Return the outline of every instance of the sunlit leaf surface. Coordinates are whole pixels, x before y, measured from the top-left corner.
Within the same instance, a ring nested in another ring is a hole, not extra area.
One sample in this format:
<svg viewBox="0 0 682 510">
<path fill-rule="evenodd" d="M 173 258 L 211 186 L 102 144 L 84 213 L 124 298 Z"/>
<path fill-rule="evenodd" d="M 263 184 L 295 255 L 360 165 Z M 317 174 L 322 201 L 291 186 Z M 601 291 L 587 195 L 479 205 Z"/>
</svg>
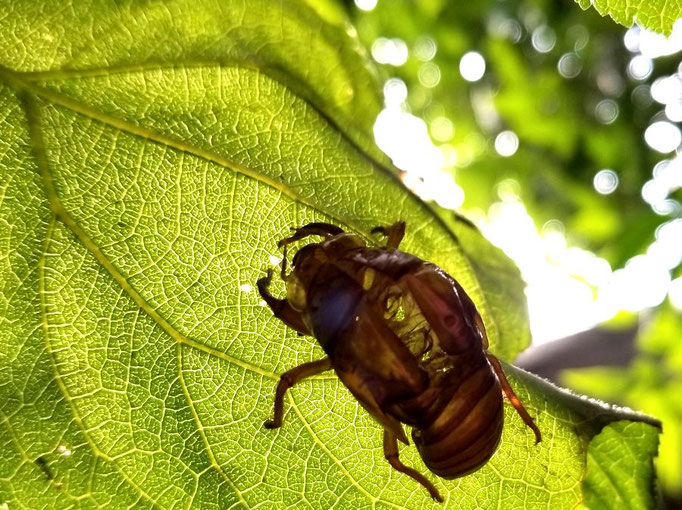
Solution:
<svg viewBox="0 0 682 510">
<path fill-rule="evenodd" d="M 611 401 L 615 401 L 642 409 L 654 415 L 663 422 L 663 432 L 660 437 L 660 449 L 657 461 L 657 475 L 659 483 L 674 495 L 682 494 L 682 404 L 678 399 L 682 386 L 682 346 L 679 341 L 679 333 L 682 329 L 682 316 L 670 306 L 662 306 L 642 329 L 638 338 L 639 354 L 628 367 L 594 367 L 564 371 L 561 381 L 572 388 Z"/>
<path fill-rule="evenodd" d="M 614 508 L 655 508 L 653 465 L 645 460 L 656 454 L 658 444 L 657 433 L 653 428 L 640 423 L 616 422 L 606 427 L 590 444 L 588 451 L 587 478 L 584 488 L 585 502 L 591 510 L 606 510 Z M 633 443 L 638 446 L 633 448 Z"/>
<path fill-rule="evenodd" d="M 458 224 L 458 237 L 429 208 L 404 190 L 392 171 L 375 162 L 368 131 L 379 105 L 376 84 L 359 48 L 342 23 L 330 24 L 308 7 L 299 3 L 205 2 L 128 3 L 13 3 L 0 6 L 0 237 L 1 243 L 0 411 L 0 503 L 13 508 L 396 508 L 437 507 L 413 481 L 391 470 L 382 457 L 381 432 L 333 375 L 318 377 L 295 388 L 288 397 L 284 428 L 265 431 L 278 373 L 323 355 L 312 339 L 295 337 L 262 305 L 253 285 L 277 253 L 275 245 L 294 226 L 310 221 L 329 221 L 366 236 L 371 227 L 404 218 L 409 226 L 404 248 L 441 266 L 458 279 L 478 305 L 487 325 L 493 352 L 509 360 L 528 344 L 528 332 L 517 273 L 468 224 Z M 451 508 L 572 508 L 581 501 L 588 442 L 606 421 L 644 418 L 577 399 L 510 367 L 512 381 L 545 435 L 540 446 L 509 407 L 501 448 L 489 464 L 475 474 L 455 481 L 435 480 Z M 404 462 L 424 469 L 413 447 L 402 452 Z"/>
<path fill-rule="evenodd" d="M 576 0 L 583 9 L 594 7 L 600 14 L 609 16 L 617 22 L 627 26 L 632 26 L 635 21 L 641 26 L 665 34 L 670 34 L 673 24 L 682 14 L 682 3 L 678 0 Z"/>
</svg>

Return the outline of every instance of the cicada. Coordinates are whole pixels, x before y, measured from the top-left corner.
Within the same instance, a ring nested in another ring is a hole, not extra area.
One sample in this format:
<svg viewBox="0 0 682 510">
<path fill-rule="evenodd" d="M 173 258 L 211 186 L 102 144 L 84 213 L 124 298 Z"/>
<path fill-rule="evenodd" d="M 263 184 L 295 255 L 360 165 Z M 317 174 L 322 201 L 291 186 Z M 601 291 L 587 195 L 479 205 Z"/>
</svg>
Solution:
<svg viewBox="0 0 682 510">
<path fill-rule="evenodd" d="M 385 245 L 370 246 L 359 236 L 328 223 L 308 223 L 277 244 L 285 250 L 280 275 L 286 286 L 286 298 L 280 300 L 269 293 L 272 270 L 257 282 L 259 292 L 276 317 L 300 334 L 313 336 L 327 355 L 323 359 L 303 364 L 282 374 L 276 389 L 273 419 L 264 423 L 270 429 L 282 426 L 284 396 L 288 389 L 305 378 L 332 369 L 360 403 L 383 427 L 383 451 L 389 464 L 425 487 L 434 500 L 444 501 L 436 488 L 421 472 L 403 464 L 399 458 L 398 441 L 409 444 L 402 423 L 411 428 L 413 440 L 427 468 L 440 477 L 451 479 L 469 474 L 484 465 L 498 448 L 503 428 L 503 392 L 539 442 L 541 433 L 509 384 L 498 360 L 487 351 L 488 343 L 483 321 L 474 304 L 457 281 L 437 266 L 398 249 L 405 232 L 405 222 L 398 222 L 387 228 L 378 226 L 371 233 L 385 236 Z M 319 236 L 323 240 L 304 245 L 293 255 L 291 272 L 287 273 L 287 245 L 310 236 Z"/>
</svg>

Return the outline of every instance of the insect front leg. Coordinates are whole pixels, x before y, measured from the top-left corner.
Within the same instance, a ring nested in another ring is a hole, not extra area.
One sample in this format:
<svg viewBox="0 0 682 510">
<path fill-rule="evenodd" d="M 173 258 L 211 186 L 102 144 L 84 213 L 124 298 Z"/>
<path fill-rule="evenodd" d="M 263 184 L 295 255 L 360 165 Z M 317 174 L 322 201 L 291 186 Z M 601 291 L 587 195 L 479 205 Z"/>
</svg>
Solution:
<svg viewBox="0 0 682 510">
<path fill-rule="evenodd" d="M 406 225 L 404 221 L 399 221 L 387 228 L 380 226 L 376 227 L 371 230 L 371 234 L 379 233 L 384 235 L 387 237 L 386 246 L 387 248 L 396 249 L 398 248 L 404 236 Z"/>
<path fill-rule="evenodd" d="M 414 469 L 406 466 L 399 460 L 398 445 L 397 438 L 394 433 L 384 429 L 383 445 L 385 458 L 394 469 L 412 478 L 426 488 L 432 498 L 437 501 L 442 503 L 444 500 L 434 485 L 423 475 Z"/>
<path fill-rule="evenodd" d="M 263 299 L 273 311 L 274 316 L 280 319 L 287 325 L 301 334 L 306 335 L 311 334 L 304 322 L 299 312 L 292 308 L 286 299 L 280 299 L 276 298 L 269 292 L 268 288 L 272 278 L 272 270 L 268 269 L 266 276 L 261 278 L 257 282 L 257 286 L 259 293 Z"/>
<path fill-rule="evenodd" d="M 524 422 L 534 433 L 536 438 L 536 444 L 541 441 L 541 432 L 511 387 L 509 383 L 498 359 L 490 353 L 485 353 L 492 366 L 500 382 L 505 394 Z"/>
<path fill-rule="evenodd" d="M 323 359 L 302 364 L 282 374 L 277 386 L 274 405 L 274 418 L 265 422 L 264 426 L 269 429 L 279 428 L 282 424 L 283 414 L 283 400 L 287 390 L 300 381 L 306 378 L 331 369 L 332 368 L 330 358 L 323 358 Z"/>
<path fill-rule="evenodd" d="M 295 229 L 293 235 L 278 242 L 278 247 L 282 247 L 309 236 L 314 235 L 321 236 L 327 238 L 329 238 L 344 232 L 340 227 L 331 224 L 319 222 L 314 222 Z"/>
</svg>

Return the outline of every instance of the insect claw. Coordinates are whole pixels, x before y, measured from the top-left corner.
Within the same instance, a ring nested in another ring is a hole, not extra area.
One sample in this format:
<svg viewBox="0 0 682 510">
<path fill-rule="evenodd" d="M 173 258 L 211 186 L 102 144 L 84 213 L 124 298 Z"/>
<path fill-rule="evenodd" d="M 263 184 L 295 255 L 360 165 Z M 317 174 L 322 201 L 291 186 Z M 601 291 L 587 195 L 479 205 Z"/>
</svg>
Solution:
<svg viewBox="0 0 682 510">
<path fill-rule="evenodd" d="M 267 287 L 270 283 L 272 279 L 272 276 L 273 272 L 271 268 L 266 269 L 266 276 L 263 277 L 257 280 L 257 285 L 260 286 L 265 286 Z"/>
<path fill-rule="evenodd" d="M 535 445 L 538 445 L 542 440 L 541 433 L 539 429 L 535 423 L 535 420 L 531 418 L 532 423 L 532 429 L 535 435 Z"/>
<path fill-rule="evenodd" d="M 279 427 L 279 426 L 275 424 L 273 420 L 268 420 L 264 422 L 263 425 L 266 429 L 275 429 Z"/>
<path fill-rule="evenodd" d="M 399 221 L 387 227 L 381 226 L 377 226 L 370 230 L 370 234 L 380 234 L 387 237 L 386 248 L 397 249 L 405 234 L 405 221 Z"/>
</svg>

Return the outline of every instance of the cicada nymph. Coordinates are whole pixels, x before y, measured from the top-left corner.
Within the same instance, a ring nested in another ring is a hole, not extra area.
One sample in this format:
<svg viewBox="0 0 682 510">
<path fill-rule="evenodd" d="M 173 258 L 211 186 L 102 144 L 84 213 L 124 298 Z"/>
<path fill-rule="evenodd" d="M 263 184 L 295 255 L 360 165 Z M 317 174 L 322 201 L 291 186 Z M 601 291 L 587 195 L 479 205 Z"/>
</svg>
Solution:
<svg viewBox="0 0 682 510">
<path fill-rule="evenodd" d="M 442 501 L 439 492 L 428 479 L 399 460 L 398 441 L 409 444 L 401 424 L 411 427 L 413 440 L 427 468 L 440 477 L 451 479 L 473 472 L 486 463 L 498 447 L 503 427 L 503 392 L 539 441 L 541 433 L 512 390 L 497 359 L 486 351 L 488 344 L 483 322 L 473 303 L 456 280 L 435 265 L 397 249 L 405 233 L 405 222 L 398 222 L 388 228 L 378 227 L 371 232 L 386 236 L 385 246 L 370 247 L 358 236 L 326 223 L 311 223 L 295 230 L 293 235 L 277 243 L 285 249 L 280 274 L 286 285 L 286 299 L 274 298 L 268 291 L 273 271 L 257 281 L 258 290 L 277 318 L 301 334 L 314 336 L 328 356 L 322 359 L 300 365 L 282 374 L 276 390 L 273 420 L 264 423 L 268 429 L 282 425 L 284 395 L 289 388 L 306 377 L 333 369 L 344 384 L 364 407 L 384 428 L 384 454 L 391 466 L 422 484 L 434 499 Z M 293 255 L 291 272 L 287 274 L 286 246 L 309 236 L 321 236 L 323 241 L 304 245 Z"/>
</svg>

